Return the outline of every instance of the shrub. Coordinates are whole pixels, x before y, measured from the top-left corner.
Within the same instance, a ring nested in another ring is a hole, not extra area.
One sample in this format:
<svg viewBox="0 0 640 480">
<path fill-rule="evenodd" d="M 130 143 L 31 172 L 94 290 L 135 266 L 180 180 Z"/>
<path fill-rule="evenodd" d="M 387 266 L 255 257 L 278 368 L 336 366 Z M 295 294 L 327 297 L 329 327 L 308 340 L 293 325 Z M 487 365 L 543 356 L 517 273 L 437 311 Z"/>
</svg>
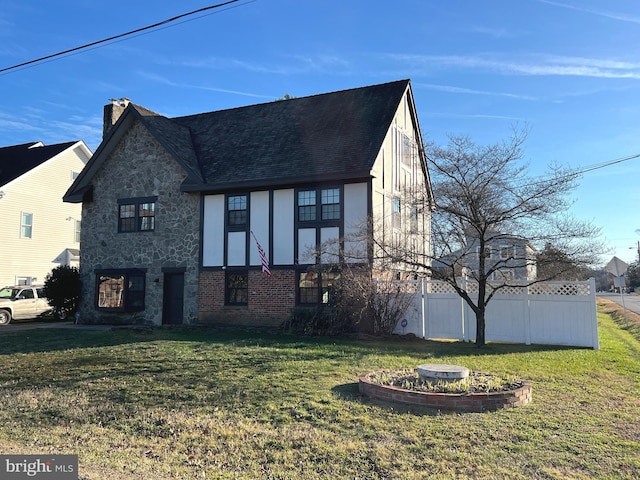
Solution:
<svg viewBox="0 0 640 480">
<path fill-rule="evenodd" d="M 80 280 L 78 268 L 64 265 L 53 269 L 45 278 L 44 289 L 44 293 L 56 313 L 61 316 L 68 314 L 73 314 L 77 311 L 80 295 Z"/>
<path fill-rule="evenodd" d="M 285 329 L 290 333 L 298 335 L 321 336 L 334 336 L 339 335 L 353 331 L 353 326 L 349 317 L 344 315 L 335 307 L 325 306 L 319 307 L 300 307 L 293 309 L 285 325 Z"/>
</svg>

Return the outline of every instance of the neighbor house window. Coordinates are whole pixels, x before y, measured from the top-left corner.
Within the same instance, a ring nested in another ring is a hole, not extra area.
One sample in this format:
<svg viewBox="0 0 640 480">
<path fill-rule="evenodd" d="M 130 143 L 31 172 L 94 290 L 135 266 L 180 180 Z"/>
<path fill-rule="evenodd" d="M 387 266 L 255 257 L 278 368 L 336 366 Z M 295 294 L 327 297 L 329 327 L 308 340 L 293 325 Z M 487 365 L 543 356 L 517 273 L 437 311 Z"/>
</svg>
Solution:
<svg viewBox="0 0 640 480">
<path fill-rule="evenodd" d="M 118 208 L 119 216 L 118 231 L 123 233 L 128 232 L 155 231 L 155 210 L 157 197 L 123 199 L 118 201 Z"/>
<path fill-rule="evenodd" d="M 298 291 L 298 300 L 300 304 L 329 304 L 333 299 L 334 289 L 336 284 L 340 278 L 340 272 L 304 272 L 299 274 Z"/>
<path fill-rule="evenodd" d="M 241 227 L 247 225 L 248 218 L 247 199 L 247 195 L 233 195 L 227 197 L 227 222 L 229 227 Z"/>
<path fill-rule="evenodd" d="M 118 311 L 142 311 L 145 307 L 144 296 L 145 298 L 145 272 L 138 270 L 115 270 L 96 273 L 97 308 Z"/>
<path fill-rule="evenodd" d="M 303 222 L 309 222 L 319 220 L 324 221 L 339 220 L 341 217 L 341 188 L 328 188 L 313 190 L 305 190 L 299 191 L 297 199 L 298 221 Z M 318 197 L 320 201 L 318 204 Z"/>
<path fill-rule="evenodd" d="M 74 239 L 76 243 L 79 243 L 80 241 L 81 225 L 81 221 L 79 220 L 75 220 L 74 235 Z"/>
<path fill-rule="evenodd" d="M 502 246 L 500 249 L 500 257 L 503 261 L 504 260 L 511 258 L 515 258 L 516 252 L 515 247 L 511 246 Z"/>
<path fill-rule="evenodd" d="M 20 234 L 21 238 L 32 238 L 33 222 L 33 214 L 29 213 L 21 212 L 21 230 Z"/>
<path fill-rule="evenodd" d="M 248 305 L 248 271 L 226 271 L 225 292 L 225 303 L 229 305 Z"/>
</svg>

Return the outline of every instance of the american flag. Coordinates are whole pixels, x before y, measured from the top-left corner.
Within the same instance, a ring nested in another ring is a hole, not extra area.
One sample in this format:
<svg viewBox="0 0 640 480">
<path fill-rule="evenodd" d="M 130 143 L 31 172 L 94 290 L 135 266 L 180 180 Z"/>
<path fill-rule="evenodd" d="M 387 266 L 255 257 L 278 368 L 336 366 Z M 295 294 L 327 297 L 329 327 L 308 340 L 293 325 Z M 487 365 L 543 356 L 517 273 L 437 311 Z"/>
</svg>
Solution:
<svg viewBox="0 0 640 480">
<path fill-rule="evenodd" d="M 252 235 L 256 243 L 259 255 L 261 260 L 262 270 L 268 278 L 272 275 L 271 274 L 269 267 L 269 263 L 266 255 L 263 249 L 258 240 L 253 232 L 251 232 Z"/>
</svg>

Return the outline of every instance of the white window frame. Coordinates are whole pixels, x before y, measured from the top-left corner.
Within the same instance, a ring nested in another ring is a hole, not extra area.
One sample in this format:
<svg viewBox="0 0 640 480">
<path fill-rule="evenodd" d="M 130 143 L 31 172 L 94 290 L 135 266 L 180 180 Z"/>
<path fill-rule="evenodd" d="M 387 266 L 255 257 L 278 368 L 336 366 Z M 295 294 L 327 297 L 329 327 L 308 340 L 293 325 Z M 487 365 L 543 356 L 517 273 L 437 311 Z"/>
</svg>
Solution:
<svg viewBox="0 0 640 480">
<path fill-rule="evenodd" d="M 34 214 L 27 212 L 21 212 L 20 225 L 20 238 L 33 238 L 33 223 Z M 30 223 L 25 223 L 25 216 L 29 216 Z M 25 228 L 29 228 L 29 234 L 25 236 Z"/>
</svg>

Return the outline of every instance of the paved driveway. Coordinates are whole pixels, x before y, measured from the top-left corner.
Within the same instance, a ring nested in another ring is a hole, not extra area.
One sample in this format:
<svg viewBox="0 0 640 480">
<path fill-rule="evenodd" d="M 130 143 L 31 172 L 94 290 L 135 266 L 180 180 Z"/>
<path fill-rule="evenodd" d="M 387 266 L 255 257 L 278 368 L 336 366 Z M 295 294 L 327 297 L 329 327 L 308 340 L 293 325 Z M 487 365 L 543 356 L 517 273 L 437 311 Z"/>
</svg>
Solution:
<svg viewBox="0 0 640 480">
<path fill-rule="evenodd" d="M 623 303 L 623 299 L 620 294 L 600 293 L 596 296 L 611 300 L 631 311 L 640 314 L 640 295 L 628 294 L 624 294 L 624 306 Z"/>
<path fill-rule="evenodd" d="M 44 329 L 48 328 L 51 329 L 55 328 L 76 329 L 105 330 L 112 329 L 112 326 L 106 325 L 76 325 L 72 322 L 48 321 L 26 321 L 24 322 L 16 322 L 8 325 L 0 326 L 0 334 L 5 333 L 38 329 Z"/>
</svg>

